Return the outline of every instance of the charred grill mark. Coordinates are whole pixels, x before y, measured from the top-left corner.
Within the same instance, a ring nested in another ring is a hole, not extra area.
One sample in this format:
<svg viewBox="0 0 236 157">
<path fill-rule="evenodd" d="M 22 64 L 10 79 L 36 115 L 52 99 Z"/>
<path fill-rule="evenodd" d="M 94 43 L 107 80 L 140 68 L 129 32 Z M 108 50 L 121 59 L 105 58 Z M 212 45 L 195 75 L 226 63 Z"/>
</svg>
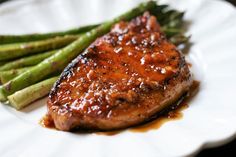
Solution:
<svg viewBox="0 0 236 157">
<path fill-rule="evenodd" d="M 82 59 L 85 60 L 85 64 L 87 62 L 87 58 L 83 56 L 85 55 L 83 54 L 80 55 L 76 58 L 64 69 L 59 78 L 54 84 L 52 88 L 52 89 L 49 94 L 49 98 L 53 97 L 53 95 L 54 97 L 56 93 L 58 88 L 57 88 L 62 81 L 64 79 L 73 74 L 73 71 L 76 66 Z"/>
</svg>

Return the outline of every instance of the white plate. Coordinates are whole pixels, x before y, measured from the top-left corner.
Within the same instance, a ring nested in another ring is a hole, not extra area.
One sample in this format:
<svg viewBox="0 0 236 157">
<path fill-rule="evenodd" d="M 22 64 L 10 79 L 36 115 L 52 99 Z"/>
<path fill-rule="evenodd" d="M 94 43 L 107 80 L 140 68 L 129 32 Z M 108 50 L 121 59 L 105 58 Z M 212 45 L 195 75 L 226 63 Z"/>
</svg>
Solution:
<svg viewBox="0 0 236 157">
<path fill-rule="evenodd" d="M 188 34 L 192 34 L 192 39 L 193 45 L 187 57 L 193 65 L 192 71 L 197 79 L 201 80 L 200 93 L 192 100 L 188 109 L 184 110 L 184 116 L 181 120 L 165 123 L 160 129 L 142 133 L 135 133 L 128 131 L 112 136 L 92 134 L 79 134 L 63 132 L 42 128 L 38 123 L 40 119 L 46 111 L 45 100 L 38 101 L 31 106 L 19 112 L 3 104 L 0 105 L 0 151 L 1 157 L 30 157 L 35 156 L 46 157 L 53 156 L 62 157 L 67 156 L 73 157 L 77 156 L 86 157 L 106 157 L 110 156 L 117 157 L 131 156 L 140 157 L 147 156 L 151 157 L 182 156 L 190 155 L 195 153 L 204 147 L 212 147 L 223 143 L 233 138 L 236 132 L 236 110 L 235 95 L 236 85 L 235 81 L 236 77 L 236 28 L 236 11 L 234 7 L 227 3 L 222 1 L 208 0 L 183 0 L 173 1 L 164 1 L 169 3 L 175 8 L 186 11 L 186 18 L 190 23 Z M 97 23 L 113 17 L 138 4 L 139 0 L 82 0 L 27 0 L 25 1 L 13 1 L 0 6 L 0 34 L 9 33 L 23 33 L 42 32 L 62 30 L 80 25 L 92 23 Z"/>
</svg>

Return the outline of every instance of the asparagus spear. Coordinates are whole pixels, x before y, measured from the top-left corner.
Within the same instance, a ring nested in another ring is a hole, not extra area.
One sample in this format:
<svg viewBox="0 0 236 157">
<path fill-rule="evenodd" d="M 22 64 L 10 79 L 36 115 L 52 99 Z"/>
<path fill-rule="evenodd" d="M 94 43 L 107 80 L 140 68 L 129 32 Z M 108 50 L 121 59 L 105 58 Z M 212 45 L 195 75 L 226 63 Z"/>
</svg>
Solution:
<svg viewBox="0 0 236 157">
<path fill-rule="evenodd" d="M 18 91 L 11 95 L 7 97 L 9 101 L 11 106 L 12 106 L 18 110 L 23 109 L 21 108 L 25 107 L 34 101 L 47 95 L 50 91 L 53 85 L 56 81 L 58 77 L 52 77 L 52 78 L 45 80 L 36 84 L 30 86 L 19 91 Z"/>
<path fill-rule="evenodd" d="M 84 26 L 76 28 L 71 29 L 66 31 L 55 32 L 49 33 L 35 34 L 17 35 L 0 35 L 0 44 L 16 43 L 21 42 L 27 42 L 31 41 L 42 40 L 51 38 L 59 36 L 69 35 L 73 35 L 83 33 L 88 31 L 98 26 L 99 25 L 87 25 L 89 26 Z"/>
<path fill-rule="evenodd" d="M 159 5 L 159 6 L 151 10 L 151 14 L 156 16 L 157 19 L 161 26 L 161 30 L 165 33 L 167 37 L 173 44 L 178 45 L 182 43 L 186 43 L 188 41 L 189 37 L 187 37 L 184 35 L 184 31 L 182 27 L 183 21 L 184 12 L 180 12 L 176 10 L 170 10 L 168 9 L 168 5 Z"/>
<path fill-rule="evenodd" d="M 7 62 L 0 62 L 0 66 L 5 64 Z"/>
<path fill-rule="evenodd" d="M 65 46 L 78 38 L 78 36 L 71 36 L 71 35 L 69 36 L 57 37 L 45 40 L 31 42 L 25 43 L 9 44 L 0 46 L 0 61 L 8 60 L 10 59 L 14 59 L 25 55 L 32 54 L 45 51 L 56 49 Z"/>
<path fill-rule="evenodd" d="M 183 44 L 188 42 L 190 38 L 190 36 L 186 37 L 186 36 L 182 34 L 178 34 L 174 36 L 169 39 L 172 43 L 178 46 L 178 45 Z"/>
<path fill-rule="evenodd" d="M 100 25 L 97 25 L 99 24 L 95 25 L 90 25 L 77 28 L 75 28 L 65 31 L 48 33 L 40 34 L 35 34 L 17 35 L 0 35 L 0 44 L 12 43 L 19 42 L 26 42 L 40 40 L 47 39 L 58 36 L 71 35 L 75 35 L 77 34 L 86 32 Z M 168 8 L 168 5 L 160 5 L 155 8 L 151 10 L 151 12 L 152 14 L 157 16 L 158 20 L 162 26 L 163 25 L 166 24 L 175 25 L 176 23 L 177 22 L 173 22 L 170 24 L 170 21 L 174 21 L 175 19 L 182 18 L 184 13 L 183 12 L 179 12 L 175 10 L 164 11 Z"/>
<path fill-rule="evenodd" d="M 168 27 L 177 27 L 175 28 L 179 27 L 177 28 L 181 27 L 182 22 L 183 24 L 182 20 L 184 15 L 184 12 L 179 12 L 175 10 L 171 10 L 166 13 L 165 14 L 167 18 L 163 20 L 163 25 L 166 25 Z"/>
<path fill-rule="evenodd" d="M 58 36 L 70 35 L 74 35 L 82 33 L 89 31 L 94 28 L 100 25 L 98 24 L 94 24 L 96 25 L 81 26 L 83 27 L 74 28 L 64 31 L 55 32 L 49 33 L 35 34 L 17 35 L 0 35 L 0 44 L 16 43 L 19 42 L 26 42 L 40 40 L 52 38 Z M 164 9 L 165 9 L 169 6 L 167 5 L 159 5 L 157 6 L 151 10 L 149 11 L 156 12 L 154 13 L 161 16 Z"/>
<path fill-rule="evenodd" d="M 161 29 L 165 34 L 168 39 L 178 34 L 183 34 L 184 31 L 182 29 L 174 28 L 169 28 L 163 27 L 165 28 L 161 28 Z"/>
<path fill-rule="evenodd" d="M 133 9 L 110 21 L 104 23 L 88 32 L 72 43 L 64 48 L 58 51 L 57 53 L 46 59 L 31 69 L 23 73 L 0 87 L 0 101 L 5 101 L 8 95 L 12 94 L 15 92 L 35 83 L 43 79 L 48 75 L 53 73 L 54 72 L 64 68 L 67 64 L 87 47 L 88 47 L 91 42 L 92 42 L 98 37 L 108 32 L 112 26 L 114 24 L 120 21 L 121 20 L 129 20 L 141 14 L 146 11 L 155 7 L 156 7 L 156 3 L 153 1 L 149 1 L 145 3 L 141 3 L 138 7 Z"/>
<path fill-rule="evenodd" d="M 15 69 L 23 67 L 35 65 L 39 63 L 45 59 L 51 56 L 57 52 L 56 50 L 52 50 L 54 51 L 45 52 L 47 53 L 38 54 L 31 56 L 22 58 L 12 61 L 9 62 L 2 66 L 0 66 L 0 71 L 4 71 L 8 70 Z"/>
<path fill-rule="evenodd" d="M 74 28 L 64 31 L 48 33 L 36 34 L 17 35 L 0 35 L 0 44 L 14 43 L 21 42 L 26 42 L 40 40 L 52 38 L 58 36 L 70 35 L 74 35 L 86 32 L 100 25 L 98 24 L 94 25 L 83 26 L 78 28 Z M 175 10 L 171 10 L 167 11 L 166 10 L 168 7 L 168 5 L 158 5 L 157 7 L 151 10 L 150 10 L 152 14 L 157 16 L 158 20 L 159 21 L 161 25 L 163 25 L 174 19 L 179 18 L 184 15 L 183 14 L 183 13 Z"/>
<path fill-rule="evenodd" d="M 0 71 L 0 85 L 1 83 L 3 84 L 9 81 L 22 73 L 30 69 L 31 68 L 33 67 L 24 67 L 26 68 L 14 69 L 6 71 Z"/>
</svg>

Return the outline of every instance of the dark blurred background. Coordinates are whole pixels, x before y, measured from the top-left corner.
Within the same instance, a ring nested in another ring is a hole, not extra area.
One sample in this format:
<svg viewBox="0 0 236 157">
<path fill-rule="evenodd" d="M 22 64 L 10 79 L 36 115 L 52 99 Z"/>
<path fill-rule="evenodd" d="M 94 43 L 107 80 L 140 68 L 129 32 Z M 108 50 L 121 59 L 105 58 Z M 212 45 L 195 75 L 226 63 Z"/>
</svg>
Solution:
<svg viewBox="0 0 236 157">
<path fill-rule="evenodd" d="M 0 0 L 0 4 L 1 3 L 8 1 L 9 0 Z"/>
<path fill-rule="evenodd" d="M 236 0 L 226 0 L 229 2 L 233 4 L 234 5 L 236 5 Z"/>
<path fill-rule="evenodd" d="M 229 143 L 225 145 L 219 147 L 208 149 L 203 150 L 198 153 L 196 157 L 236 157 L 236 140 L 234 140 Z M 229 2 L 235 6 L 236 6 L 236 0 L 225 0 Z M 6 2 L 10 0 L 8 0 L 0 0 L 0 4 Z"/>
</svg>

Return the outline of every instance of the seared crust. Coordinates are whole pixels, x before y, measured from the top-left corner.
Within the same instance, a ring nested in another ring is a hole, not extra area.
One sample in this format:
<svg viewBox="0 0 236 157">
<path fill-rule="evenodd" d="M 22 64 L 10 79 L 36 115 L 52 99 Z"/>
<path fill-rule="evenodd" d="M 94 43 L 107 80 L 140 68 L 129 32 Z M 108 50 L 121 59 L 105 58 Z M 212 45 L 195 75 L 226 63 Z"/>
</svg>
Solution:
<svg viewBox="0 0 236 157">
<path fill-rule="evenodd" d="M 64 71 L 50 93 L 48 101 L 48 112 L 57 129 L 62 130 L 70 130 L 76 128 L 106 130 L 118 129 L 132 126 L 143 122 L 170 105 L 179 99 L 182 95 L 188 91 L 192 82 L 190 73 L 183 56 L 176 48 L 173 44 L 169 43 L 161 32 L 155 18 L 146 13 L 142 16 L 138 17 L 130 22 L 120 22 L 114 26 L 111 32 L 98 39 L 69 65 Z"/>
</svg>

